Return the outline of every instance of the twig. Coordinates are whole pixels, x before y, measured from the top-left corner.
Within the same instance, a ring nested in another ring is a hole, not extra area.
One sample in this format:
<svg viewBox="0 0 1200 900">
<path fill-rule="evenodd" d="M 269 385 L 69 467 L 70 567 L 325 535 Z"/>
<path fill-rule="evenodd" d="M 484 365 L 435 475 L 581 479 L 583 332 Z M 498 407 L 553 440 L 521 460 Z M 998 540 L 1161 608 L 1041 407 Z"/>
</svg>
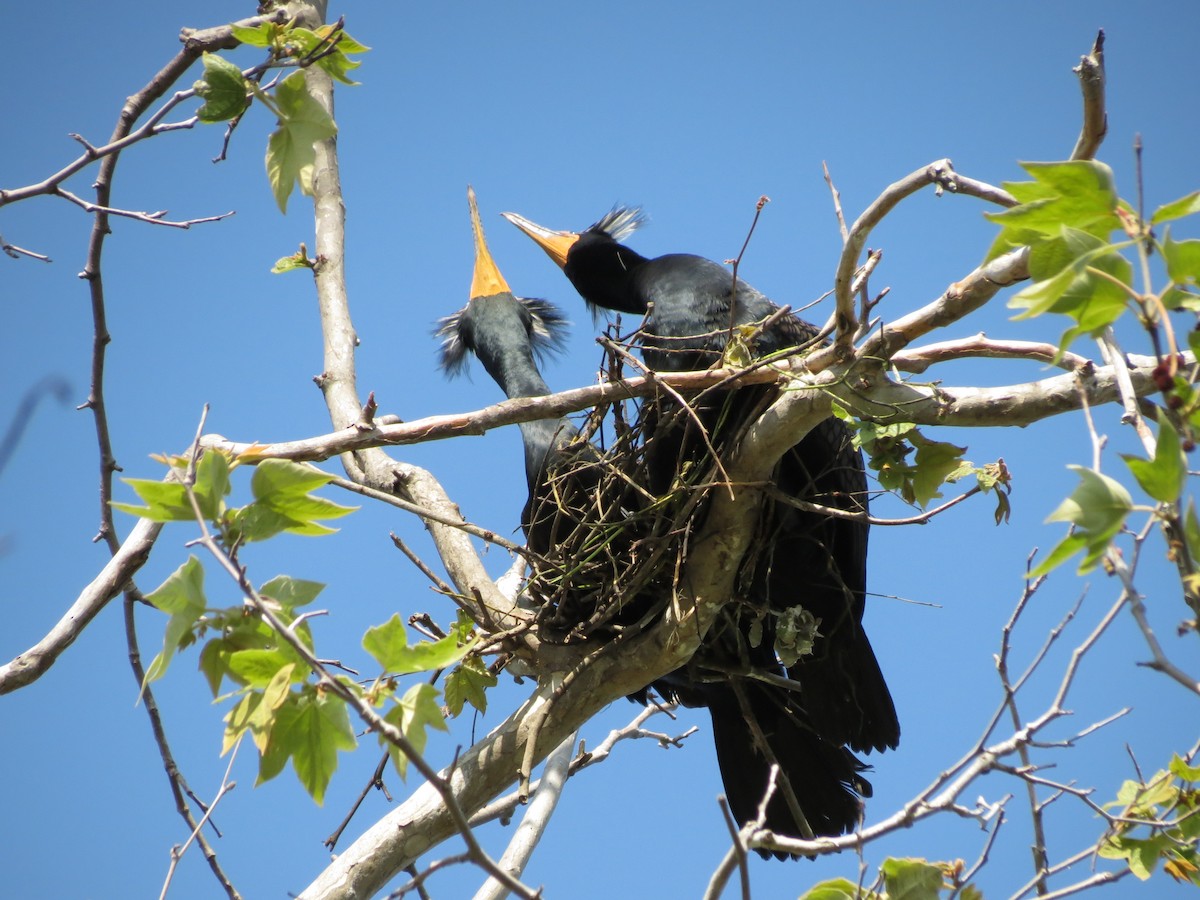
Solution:
<svg viewBox="0 0 1200 900">
<path fill-rule="evenodd" d="M 55 196 L 59 196 L 79 206 L 87 212 L 130 218 L 150 224 L 173 227 L 188 230 L 192 225 L 218 221 L 236 214 L 232 211 L 219 215 L 180 221 L 165 220 L 166 211 L 148 212 L 133 211 L 104 206 L 84 200 L 61 186 L 51 191 Z"/>
<path fill-rule="evenodd" d="M 1090 53 L 1082 57 L 1078 66 L 1073 69 L 1079 79 L 1083 102 L 1083 119 L 1080 133 L 1070 158 L 1076 160 L 1093 159 L 1107 132 L 1107 119 L 1105 107 L 1105 74 L 1103 53 L 1105 34 L 1102 28 L 1098 33 Z"/>
<path fill-rule="evenodd" d="M 172 848 L 170 865 L 160 895 L 159 900 L 165 899 L 178 864 L 192 843 L 198 839 L 202 840 L 201 830 L 210 817 L 213 811 L 225 795 L 236 787 L 236 782 L 230 781 L 229 777 L 241 743 L 240 737 L 234 746 L 219 789 L 211 803 L 207 805 L 204 815 L 195 825 L 191 833 L 182 847 Z"/>
<path fill-rule="evenodd" d="M 840 193 L 834 186 L 828 166 L 826 162 L 822 160 L 822 167 L 825 181 L 830 190 L 835 213 L 837 220 L 841 237 L 844 245 L 848 240 L 849 234 L 840 200 Z"/>
<path fill-rule="evenodd" d="M 191 830 L 214 876 L 230 900 L 240 900 L 240 895 L 221 866 L 215 852 L 202 833 L 201 826 L 208 820 L 211 809 L 196 799 L 178 767 L 171 750 L 153 692 L 146 680 L 146 673 L 142 664 L 136 629 L 134 596 L 131 591 L 126 597 L 124 607 L 124 619 L 129 660 L 162 762 L 175 803 L 176 810 Z M 198 823 L 184 796 L 190 797 L 206 812 Z M 171 870 L 176 862 L 173 857 Z"/>
</svg>

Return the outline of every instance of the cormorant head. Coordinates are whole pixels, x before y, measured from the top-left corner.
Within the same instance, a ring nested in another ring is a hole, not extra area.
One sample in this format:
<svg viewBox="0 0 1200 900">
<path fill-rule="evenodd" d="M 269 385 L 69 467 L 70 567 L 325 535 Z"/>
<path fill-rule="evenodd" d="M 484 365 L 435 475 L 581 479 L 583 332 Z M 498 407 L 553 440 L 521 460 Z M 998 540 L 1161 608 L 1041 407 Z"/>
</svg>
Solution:
<svg viewBox="0 0 1200 900">
<path fill-rule="evenodd" d="M 473 188 L 468 187 L 468 199 L 474 234 L 475 264 L 468 304 L 455 313 L 438 320 L 435 335 L 441 338 L 440 367 L 452 377 L 466 370 L 468 353 L 479 354 L 487 367 L 502 348 L 522 347 L 539 356 L 560 349 L 566 335 L 567 320 L 559 309 L 545 300 L 515 297 L 487 248 Z"/>
<path fill-rule="evenodd" d="M 629 273 L 647 260 L 620 242 L 646 222 L 646 216 L 639 207 L 614 206 L 605 216 L 582 232 L 554 231 L 514 213 L 502 213 L 505 217 L 539 245 L 560 267 L 593 311 L 598 307 L 639 315 L 646 314 L 647 305 L 630 283 Z"/>
</svg>

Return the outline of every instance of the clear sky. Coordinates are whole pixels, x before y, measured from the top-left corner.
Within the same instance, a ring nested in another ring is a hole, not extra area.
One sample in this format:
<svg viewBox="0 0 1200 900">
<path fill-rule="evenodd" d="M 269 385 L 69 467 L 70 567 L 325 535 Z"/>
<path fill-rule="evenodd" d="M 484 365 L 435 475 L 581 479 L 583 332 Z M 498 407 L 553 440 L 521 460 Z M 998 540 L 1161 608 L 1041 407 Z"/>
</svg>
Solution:
<svg viewBox="0 0 1200 900">
<path fill-rule="evenodd" d="M 644 205 L 652 221 L 630 241 L 645 256 L 684 250 L 720 260 L 737 255 L 760 194 L 770 197 L 739 274 L 782 304 L 803 305 L 830 288 L 840 241 L 820 163 L 827 161 L 850 217 L 903 174 L 948 155 L 962 173 L 994 183 L 1021 178 L 1017 160 L 1063 159 L 1073 147 L 1081 112 L 1073 67 L 1102 26 L 1108 31 L 1109 137 L 1101 153 L 1131 197 L 1133 135 L 1145 140 L 1147 209 L 1199 188 L 1195 3 L 1079 2 L 990 4 L 611 3 L 605 4 L 335 4 L 353 37 L 374 48 L 336 103 L 348 227 L 348 285 L 360 345 L 359 390 L 404 419 L 483 407 L 501 396 L 476 363 L 471 378 L 447 383 L 436 371 L 432 322 L 466 302 L 473 256 L 464 189 L 475 185 L 495 259 L 516 292 L 559 302 L 575 321 L 568 352 L 544 368 L 556 389 L 593 383 L 599 356 L 589 315 L 559 270 L 497 213 L 511 209 L 553 227 L 582 229 L 617 202 Z M 114 203 L 188 219 L 238 210 L 233 218 L 183 231 L 115 219 L 104 259 L 111 343 L 106 393 L 118 460 L 129 477 L 160 477 L 148 454 L 185 448 L 208 402 L 208 429 L 238 440 L 276 441 L 327 432 L 328 418 L 312 379 L 323 363 L 311 282 L 267 270 L 313 234 L 310 207 L 299 197 L 279 216 L 261 164 L 270 117 L 255 108 L 218 166 L 223 128 L 199 126 L 132 149 L 119 163 Z M 964 445 L 979 464 L 1003 456 L 1014 473 L 1012 522 L 996 528 L 990 502 L 968 502 L 926 527 L 873 530 L 867 627 L 896 701 L 904 733 L 899 750 L 875 757 L 869 822 L 891 813 L 971 748 L 1001 698 L 993 661 L 1030 550 L 1055 544 L 1063 528 L 1041 524 L 1074 484 L 1064 465 L 1091 460 L 1090 436 L 1080 415 L 1024 429 L 932 434 Z M 176 814 L 126 658 L 120 603 L 113 603 L 38 684 L 0 699 L 0 858 L 8 897 L 155 897 L 185 826 Z M 65 202 L 40 198 L 0 210 L 4 239 L 51 256 L 53 264 L 0 258 L 2 426 L 27 388 L 50 375 L 67 380 L 71 402 L 40 406 L 0 483 L 0 655 L 7 661 L 41 637 L 108 559 L 97 531 L 97 463 L 92 417 L 72 407 L 86 399 L 92 324 L 82 269 L 90 218 Z M 560 898 L 698 896 L 727 846 L 707 715 L 688 710 L 659 730 L 701 729 L 680 751 L 634 742 L 572 781 L 525 880 Z M 70 131 L 99 144 L 110 134 L 121 104 L 174 54 L 179 26 L 210 26 L 254 13 L 254 3 L 147 4 L 118 0 L 104 5 L 15 3 L 7 14 L 0 189 L 36 182 L 77 155 Z M 244 554 L 259 583 L 280 572 L 328 583 L 315 633 L 322 652 L 365 668 L 361 632 L 398 612 L 452 615 L 387 538 L 392 530 L 429 552 L 420 523 L 392 509 L 363 509 L 331 539 L 280 538 Z M 1148 773 L 1196 741 L 1196 698 L 1138 664 L 1150 654 L 1124 615 L 1086 661 L 1058 740 L 1129 705 L 1129 717 L 1065 752 L 1045 751 L 1050 777 L 1096 788 L 1102 803 L 1133 773 L 1126 743 Z M 322 808 L 309 801 L 290 771 L 257 790 L 248 747 L 234 765 L 238 788 L 217 807 L 218 854 L 244 897 L 284 897 L 303 888 L 328 860 L 321 842 L 338 824 L 379 759 L 371 738 L 341 764 Z M 893 318 L 933 298 L 979 263 L 994 233 L 977 200 L 925 193 L 907 202 L 870 239 L 886 253 L 872 284 L 892 287 L 880 314 Z M 438 476 L 469 518 L 503 533 L 515 530 L 525 489 L 518 430 L 396 451 Z M 1037 596 L 1013 641 L 1021 666 L 1086 589 L 1081 608 L 1022 701 L 1027 716 L 1041 713 L 1067 659 L 1117 595 L 1102 574 L 1083 583 L 1064 569 Z M 190 651 L 157 687 L 174 751 L 195 792 L 210 798 L 221 781 L 221 708 L 212 705 Z M 989 898 L 1009 896 L 1030 878 L 1028 818 L 1018 782 L 992 775 L 973 790 L 991 802 L 1018 791 L 981 884 Z M 974 861 L 986 838 L 972 823 L 946 818 L 868 849 L 870 871 L 888 854 Z M 756 898 L 794 897 L 822 877 L 858 877 L 856 858 L 752 863 Z M 1185 611 L 1170 573 L 1148 561 L 1141 586 L 1166 650 L 1195 674 L 1195 638 L 1174 636 Z M 1073 855 L 1101 826 L 1082 804 L 1063 799 L 1050 813 L 1052 859 Z M 1013 323 L 1001 302 L 947 334 L 1055 339 L 1060 323 Z M 504 684 L 487 715 L 430 740 L 436 762 L 495 725 L 528 688 Z M 193 530 L 170 527 L 137 582 L 150 590 L 185 559 Z M 942 376 L 954 383 L 1012 383 L 1042 376 L 1037 365 L 961 365 Z M 216 897 L 218 889 L 194 848 L 175 877 L 172 898 Z M 590 747 L 637 712 L 620 700 L 584 729 Z M 1104 470 L 1120 474 L 1116 451 L 1134 449 L 1111 409 L 1096 418 L 1111 439 Z M 1182 892 L 1160 876 L 1145 887 L 1128 878 L 1104 896 L 1165 897 Z M 478 877 L 460 869 L 431 883 L 434 897 L 471 896 Z M 164 617 L 138 611 L 143 652 L 159 647 Z M 387 809 L 373 794 L 349 830 L 353 836 Z M 210 599 L 232 605 L 237 593 L 210 570 Z M 493 827 L 485 839 L 498 854 L 510 832 Z M 88 197 L 91 169 L 68 186 Z M 493 548 L 488 560 L 498 574 L 510 560 Z M 389 774 L 394 797 L 409 789 Z"/>
</svg>

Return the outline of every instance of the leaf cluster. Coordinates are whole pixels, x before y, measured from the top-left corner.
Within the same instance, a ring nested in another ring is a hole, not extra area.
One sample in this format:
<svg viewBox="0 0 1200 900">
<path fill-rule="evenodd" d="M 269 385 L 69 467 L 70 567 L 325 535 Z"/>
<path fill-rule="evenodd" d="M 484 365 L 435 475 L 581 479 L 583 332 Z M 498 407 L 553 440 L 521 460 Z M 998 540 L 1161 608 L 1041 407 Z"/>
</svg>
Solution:
<svg viewBox="0 0 1200 900">
<path fill-rule="evenodd" d="M 932 862 L 917 858 L 888 858 L 882 863 L 875 884 L 867 889 L 845 878 L 832 879 L 818 884 L 801 895 L 800 900 L 941 900 L 952 897 L 962 900 L 983 900 L 983 893 L 975 885 L 961 882 L 963 862 Z"/>
<path fill-rule="evenodd" d="M 162 647 L 146 671 L 143 687 L 164 676 L 177 651 L 202 642 L 198 666 L 216 700 L 234 702 L 226 716 L 222 752 L 228 752 L 248 735 L 260 754 L 258 783 L 276 777 L 289 761 L 305 789 L 320 804 L 337 765 L 337 753 L 357 747 L 346 699 L 331 688 L 330 676 L 310 662 L 318 657 L 308 617 L 301 610 L 315 600 L 325 585 L 281 575 L 255 588 L 242 584 L 243 603 L 215 608 L 206 597 L 203 566 L 194 554 L 145 599 L 168 616 Z M 353 511 L 313 494 L 332 477 L 311 466 L 265 459 L 255 467 L 250 486 L 255 500 L 239 508 L 228 505 L 232 472 L 239 463 L 218 450 L 203 453 L 190 477 L 186 460 L 172 459 L 169 480 L 125 479 L 145 505 L 114 504 L 115 508 L 159 522 L 202 519 L 232 560 L 245 542 L 264 540 L 285 533 L 319 537 L 334 531 L 321 522 Z M 474 652 L 477 642 L 472 621 L 462 612 L 444 639 L 410 644 L 398 616 L 366 632 L 362 645 L 380 666 L 380 675 L 367 687 L 338 675 L 341 688 L 377 708 L 387 707 L 384 719 L 397 727 L 418 753 L 425 747 L 428 729 L 446 730 L 438 688 L 428 681 L 398 692 L 401 676 L 453 669 L 446 680 L 446 702 L 451 716 L 460 714 L 466 703 L 485 711 L 487 691 L 497 680 Z M 407 758 L 393 745 L 388 748 L 400 776 L 406 774 Z"/>
<path fill-rule="evenodd" d="M 1200 841 L 1200 769 L 1175 756 L 1165 771 L 1160 771 L 1146 782 L 1127 781 L 1122 785 L 1116 800 L 1105 805 L 1106 809 L 1119 810 L 1119 820 L 1099 847 L 1099 855 L 1106 858 L 1124 860 L 1137 878 L 1147 880 L 1160 861 L 1165 872 L 1176 881 L 1200 887 L 1200 852 L 1196 849 Z"/>
<path fill-rule="evenodd" d="M 266 166 L 269 182 L 281 212 L 285 212 L 293 186 L 299 184 L 302 193 L 311 197 L 316 142 L 335 136 L 338 130 L 331 113 L 309 92 L 303 69 L 314 65 L 344 84 L 355 85 L 348 74 L 362 63 L 350 57 L 370 49 L 350 37 L 337 23 L 312 30 L 291 24 L 264 23 L 254 28 L 232 25 L 233 35 L 244 44 L 268 50 L 268 62 L 246 74 L 230 61 L 212 52 L 203 55 L 204 72 L 193 88 L 204 101 L 196 114 L 202 122 L 213 123 L 235 120 L 246 112 L 254 98 L 259 100 L 276 115 L 278 126 L 268 139 Z M 281 66 L 296 66 L 300 69 L 280 80 L 271 92 L 257 83 L 264 70 Z"/>
</svg>

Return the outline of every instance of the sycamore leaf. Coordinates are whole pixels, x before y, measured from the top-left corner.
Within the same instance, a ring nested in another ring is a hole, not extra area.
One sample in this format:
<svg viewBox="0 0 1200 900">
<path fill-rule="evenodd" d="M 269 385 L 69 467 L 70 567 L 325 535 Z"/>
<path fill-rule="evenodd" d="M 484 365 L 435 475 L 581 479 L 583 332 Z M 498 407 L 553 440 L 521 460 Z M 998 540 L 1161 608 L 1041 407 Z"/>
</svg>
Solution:
<svg viewBox="0 0 1200 900">
<path fill-rule="evenodd" d="M 386 673 L 400 675 L 445 669 L 462 659 L 473 646 L 473 641 L 460 645 L 455 634 L 451 634 L 435 642 L 423 641 L 408 647 L 406 630 L 397 613 L 387 623 L 368 629 L 363 639 L 363 646 L 377 661 Z"/>
<path fill-rule="evenodd" d="M 1005 186 L 1022 202 L 1018 206 L 996 213 L 986 214 L 988 218 L 1008 229 L 1017 229 L 1049 235 L 1057 234 L 1063 225 L 1086 230 L 1098 236 L 1106 236 L 1121 225 L 1116 213 L 1118 201 L 1112 170 L 1106 164 L 1091 160 L 1073 160 L 1064 162 L 1022 163 L 1022 167 L 1036 179 L 1034 183 L 1009 184 Z"/>
<path fill-rule="evenodd" d="M 280 27 L 276 23 L 264 22 L 253 28 L 232 24 L 230 27 L 234 38 L 243 44 L 263 48 L 271 46 Z"/>
<path fill-rule="evenodd" d="M 277 673 L 287 668 L 296 673 L 296 658 L 294 653 L 288 653 L 278 649 L 247 649 L 234 652 L 228 657 L 228 670 L 240 682 L 253 688 L 264 688 L 276 678 Z M 303 680 L 305 672 L 301 669 L 297 680 Z"/>
<path fill-rule="evenodd" d="M 1197 191 L 1162 206 L 1156 210 L 1151 219 L 1151 224 L 1156 225 L 1188 216 L 1200 212 L 1200 191 Z"/>
<path fill-rule="evenodd" d="M 837 878 L 819 883 L 800 896 L 799 900 L 874 900 L 880 896 L 870 891 L 859 891 L 858 885 L 844 878 Z"/>
<path fill-rule="evenodd" d="M 1180 285 L 1191 284 L 1200 284 L 1200 240 L 1173 241 L 1168 230 L 1161 245 L 1162 254 L 1166 264 L 1168 274 L 1173 282 Z"/>
<path fill-rule="evenodd" d="M 191 521 L 195 519 L 195 513 L 187 497 L 186 490 L 181 483 L 174 481 L 160 481 L 128 478 L 121 480 L 131 487 L 146 506 L 140 506 L 115 502 L 111 504 L 115 509 L 157 522 L 182 521 Z"/>
<path fill-rule="evenodd" d="M 427 729 L 431 727 L 444 731 L 449 730 L 437 701 L 439 693 L 437 688 L 427 683 L 422 683 L 412 686 L 384 718 L 401 731 L 417 753 L 423 752 L 427 739 Z M 385 745 L 394 765 L 402 779 L 406 778 L 408 759 L 395 745 L 390 743 L 381 734 L 380 742 Z"/>
<path fill-rule="evenodd" d="M 202 514 L 209 520 L 219 519 L 223 511 L 223 498 L 230 493 L 230 461 L 228 456 L 220 450 L 207 450 L 200 458 L 196 470 L 196 476 L 193 490 Z"/>
<path fill-rule="evenodd" d="M 229 120 L 241 114 L 249 104 L 246 82 L 240 70 L 235 64 L 216 54 L 205 52 L 202 58 L 205 71 L 203 77 L 194 84 L 195 92 L 205 101 L 196 114 L 202 122 L 211 123 Z"/>
<path fill-rule="evenodd" d="M 277 130 L 269 137 L 266 164 L 269 181 L 281 212 L 286 212 L 287 202 L 293 186 L 298 183 L 303 194 L 312 196 L 312 178 L 315 161 L 315 142 L 333 137 L 338 131 L 331 114 L 309 93 L 303 71 L 298 71 L 284 79 L 276 89 L 275 99 L 280 115 Z"/>
<path fill-rule="evenodd" d="M 1079 474 L 1080 482 L 1073 493 L 1047 518 L 1046 522 L 1059 521 L 1072 523 L 1077 528 L 1072 538 L 1081 538 L 1086 552 L 1078 570 L 1080 574 L 1085 574 L 1095 568 L 1113 538 L 1120 530 L 1128 513 L 1133 507 L 1132 498 L 1123 485 L 1108 476 L 1083 466 L 1073 465 L 1067 467 Z M 1056 558 L 1066 545 L 1065 541 L 1051 553 L 1051 558 Z M 1046 571 L 1049 559 L 1034 571 Z"/>
<path fill-rule="evenodd" d="M 291 759 L 293 768 L 302 784 L 318 805 L 322 804 L 325 791 L 337 765 L 337 752 L 355 749 L 357 745 L 345 703 L 339 698 L 323 690 L 310 689 L 299 693 L 289 693 L 286 702 L 277 709 L 267 748 L 260 760 L 259 784 L 279 774 L 287 758 Z"/>
<path fill-rule="evenodd" d="M 145 597 L 147 601 L 170 616 L 165 632 L 163 649 L 154 659 L 147 669 L 143 686 L 160 678 L 165 672 L 175 651 L 186 638 L 190 638 L 193 627 L 206 608 L 206 598 L 203 590 L 204 570 L 197 558 L 192 554 L 185 563 L 174 572 L 157 588 Z"/>
<path fill-rule="evenodd" d="M 1200 782 L 1200 766 L 1196 766 L 1190 765 L 1177 754 L 1175 754 L 1167 767 L 1171 774 L 1184 781 L 1192 783 Z"/>
<path fill-rule="evenodd" d="M 270 459 L 262 461 L 255 469 L 251 486 L 254 497 L 260 500 L 287 495 L 303 495 L 328 483 L 334 477 L 310 465 L 290 462 L 286 460 Z"/>
<path fill-rule="evenodd" d="M 335 529 L 318 523 L 319 519 L 339 518 L 355 510 L 312 495 L 307 492 L 326 483 L 333 477 L 313 467 L 282 460 L 265 460 L 256 467 L 251 486 L 256 501 L 233 512 L 232 529 L 246 542 L 264 540 L 283 531 L 300 535 L 315 536 L 333 533 Z"/>
<path fill-rule="evenodd" d="M 927 439 L 919 432 L 914 429 L 908 439 L 916 449 L 912 486 L 914 499 L 924 509 L 931 499 L 942 497 L 939 487 L 960 468 L 962 455 L 966 452 L 966 448 L 947 443 Z"/>
<path fill-rule="evenodd" d="M 920 859 L 887 858 L 880 867 L 884 877 L 888 900 L 936 900 L 944 879 L 941 867 Z"/>
<path fill-rule="evenodd" d="M 280 258 L 270 270 L 272 274 L 279 274 L 300 269 L 307 269 L 311 270 L 315 268 L 314 264 L 307 256 L 304 251 L 298 251 L 297 253 L 290 256 Z"/>
<path fill-rule="evenodd" d="M 1158 409 L 1159 430 L 1154 459 L 1148 460 L 1133 455 L 1121 454 L 1141 488 L 1154 500 L 1165 503 L 1175 502 L 1182 494 L 1187 478 L 1187 459 L 1181 448 L 1179 435 L 1163 411 Z"/>
<path fill-rule="evenodd" d="M 270 599 L 284 608 L 292 610 L 313 602 L 325 587 L 324 583 L 300 579 L 296 579 L 283 575 L 279 575 L 259 587 L 259 594 L 265 599 Z"/>
<path fill-rule="evenodd" d="M 499 683 L 497 677 L 491 673 L 479 657 L 468 657 L 445 678 L 444 691 L 446 706 L 455 718 L 462 713 L 465 703 L 469 703 L 481 713 L 485 713 L 487 708 L 486 691 Z"/>
</svg>

